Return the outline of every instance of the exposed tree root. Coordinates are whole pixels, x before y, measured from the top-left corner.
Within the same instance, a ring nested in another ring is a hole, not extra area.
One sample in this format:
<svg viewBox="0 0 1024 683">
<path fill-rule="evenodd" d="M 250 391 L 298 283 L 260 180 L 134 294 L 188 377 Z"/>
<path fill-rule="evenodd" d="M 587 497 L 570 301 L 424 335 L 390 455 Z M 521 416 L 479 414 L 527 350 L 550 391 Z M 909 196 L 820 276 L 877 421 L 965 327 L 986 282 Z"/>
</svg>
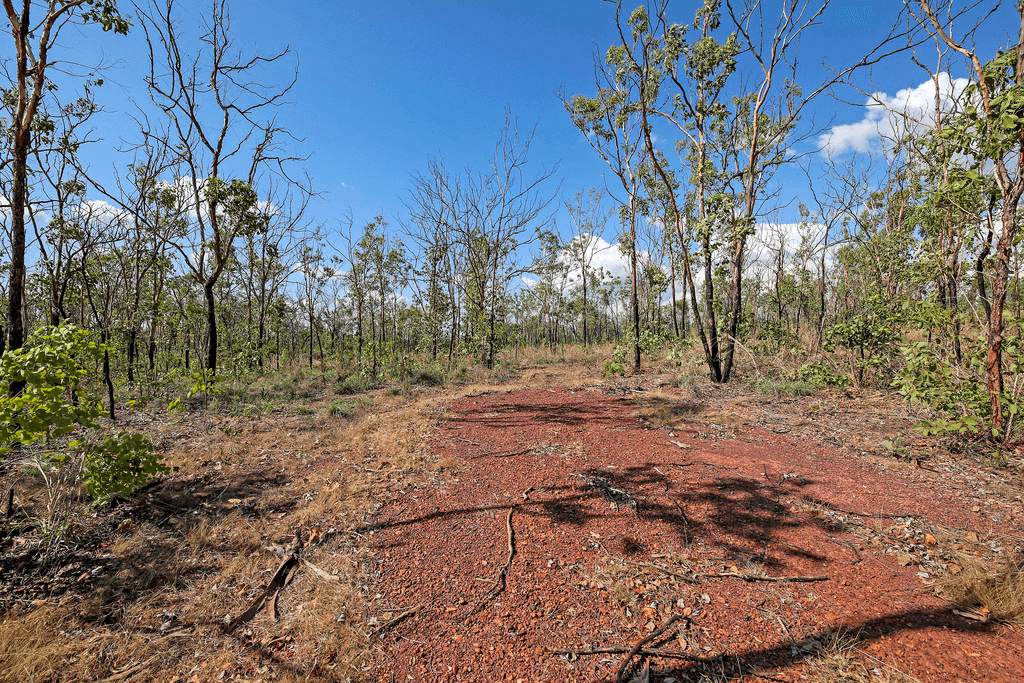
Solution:
<svg viewBox="0 0 1024 683">
<path fill-rule="evenodd" d="M 491 600 L 502 592 L 506 585 L 506 578 L 511 566 L 512 561 L 515 555 L 515 539 L 513 527 L 511 521 L 514 508 L 509 508 L 506 520 L 508 550 L 508 554 L 506 562 L 501 568 L 495 578 L 492 586 L 476 604 L 466 615 L 467 618 L 478 612 Z"/>
</svg>

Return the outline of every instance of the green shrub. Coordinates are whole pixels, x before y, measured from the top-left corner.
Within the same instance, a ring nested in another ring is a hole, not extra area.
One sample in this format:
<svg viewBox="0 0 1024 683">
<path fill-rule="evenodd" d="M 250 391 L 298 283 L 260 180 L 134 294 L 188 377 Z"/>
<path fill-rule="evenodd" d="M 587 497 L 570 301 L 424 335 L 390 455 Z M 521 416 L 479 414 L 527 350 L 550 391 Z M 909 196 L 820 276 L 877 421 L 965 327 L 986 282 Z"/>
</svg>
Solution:
<svg viewBox="0 0 1024 683">
<path fill-rule="evenodd" d="M 46 442 L 68 434 L 80 427 L 96 429 L 103 410 L 99 400 L 83 386 L 90 375 L 89 365 L 94 367 L 102 357 L 103 349 L 86 331 L 72 325 L 65 325 L 55 328 L 45 328 L 34 333 L 23 348 L 8 350 L 0 359 L 0 455 L 10 452 L 12 442 L 27 444 Z M 9 390 L 10 384 L 24 383 L 22 390 L 12 397 Z"/>
<path fill-rule="evenodd" d="M 116 494 L 125 495 L 145 484 L 156 474 L 169 471 L 154 453 L 148 439 L 144 435 L 120 432 L 103 439 L 104 428 L 99 424 L 104 409 L 89 385 L 93 372 L 103 355 L 104 346 L 96 342 L 90 333 L 71 324 L 38 329 L 23 348 L 7 351 L 0 361 L 0 455 L 10 453 L 12 442 L 34 447 L 33 457 L 44 474 L 58 470 L 69 462 L 82 462 L 82 477 L 92 498 L 102 500 Z M 10 396 L 10 386 L 24 384 L 14 396 Z M 76 436 L 70 442 L 60 437 Z M 60 476 L 46 481 L 60 482 Z"/>
<path fill-rule="evenodd" d="M 86 485 L 88 495 L 96 501 L 103 501 L 118 495 L 127 496 L 137 489 L 145 485 L 158 475 L 170 473 L 169 468 L 163 463 L 160 455 L 154 453 L 151 442 L 145 435 L 118 431 L 114 436 L 105 439 L 86 453 L 84 458 L 82 478 Z"/>
<path fill-rule="evenodd" d="M 412 384 L 427 386 L 441 386 L 444 382 L 444 373 L 438 368 L 420 368 L 414 375 L 412 379 Z"/>
<path fill-rule="evenodd" d="M 782 396 L 804 396 L 816 394 L 819 389 L 819 385 L 809 381 L 803 380 L 760 380 L 756 385 L 758 390 L 764 393 Z"/>
<path fill-rule="evenodd" d="M 605 361 L 603 377 L 606 377 L 625 374 L 625 367 L 622 361 L 614 359 Z"/>
<path fill-rule="evenodd" d="M 823 361 L 817 361 L 817 362 L 805 364 L 799 369 L 797 374 L 800 379 L 822 386 L 838 387 L 842 387 L 849 383 L 849 378 L 834 371 L 828 364 Z"/>
<path fill-rule="evenodd" d="M 348 417 L 352 416 L 359 404 L 366 402 L 362 400 L 350 401 L 341 401 L 339 398 L 331 401 L 326 410 L 328 416 L 332 417 L 337 416 L 344 417 Z"/>
<path fill-rule="evenodd" d="M 338 379 L 335 389 L 335 392 L 340 395 L 347 395 L 366 392 L 370 387 L 369 383 L 358 374 L 352 374 Z"/>
</svg>

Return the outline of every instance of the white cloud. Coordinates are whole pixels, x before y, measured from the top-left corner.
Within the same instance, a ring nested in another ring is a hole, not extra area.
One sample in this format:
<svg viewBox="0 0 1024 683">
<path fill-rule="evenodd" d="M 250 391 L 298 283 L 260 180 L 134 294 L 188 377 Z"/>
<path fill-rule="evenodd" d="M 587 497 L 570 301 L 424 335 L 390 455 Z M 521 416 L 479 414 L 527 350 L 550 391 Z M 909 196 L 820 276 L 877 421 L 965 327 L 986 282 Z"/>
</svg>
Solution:
<svg viewBox="0 0 1024 683">
<path fill-rule="evenodd" d="M 589 271 L 594 272 L 603 269 L 609 276 L 628 279 L 630 272 L 630 265 L 628 255 L 622 253 L 617 244 L 610 243 L 599 236 L 590 236 L 585 249 L 586 256 L 589 260 Z M 579 263 L 573 262 L 569 250 L 563 250 L 558 256 L 558 262 L 563 265 L 572 264 L 569 268 L 565 281 L 556 281 L 556 286 L 574 286 L 579 282 L 581 275 L 581 268 Z M 538 278 L 524 275 L 520 278 L 523 284 L 530 289 L 540 283 Z M 647 252 L 638 252 L 638 265 L 646 262 L 651 259 Z"/>
<path fill-rule="evenodd" d="M 908 125 L 912 131 L 933 126 L 935 122 L 935 97 L 937 84 L 940 97 L 940 109 L 945 112 L 950 111 L 970 82 L 965 78 L 952 79 L 948 73 L 938 73 L 938 83 L 930 79 L 914 87 L 900 90 L 891 96 L 883 92 L 875 92 L 867 99 L 864 117 L 859 122 L 837 125 L 819 137 L 818 142 L 824 154 L 831 156 L 850 151 L 865 153 L 880 148 L 886 139 L 891 139 Z"/>
</svg>

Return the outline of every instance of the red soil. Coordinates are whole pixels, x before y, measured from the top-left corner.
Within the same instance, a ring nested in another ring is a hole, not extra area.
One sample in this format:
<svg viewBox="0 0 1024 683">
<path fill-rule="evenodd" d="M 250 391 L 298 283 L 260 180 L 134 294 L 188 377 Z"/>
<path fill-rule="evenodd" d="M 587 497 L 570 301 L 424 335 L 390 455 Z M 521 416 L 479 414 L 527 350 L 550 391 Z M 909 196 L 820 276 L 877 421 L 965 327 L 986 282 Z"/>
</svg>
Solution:
<svg viewBox="0 0 1024 683">
<path fill-rule="evenodd" d="M 1009 627 L 965 619 L 927 585 L 937 567 L 950 561 L 943 547 L 956 531 L 999 540 L 1023 536 L 1019 520 L 992 522 L 940 473 L 908 467 L 888 472 L 879 460 L 842 453 L 833 447 L 745 426 L 730 439 L 706 440 L 698 413 L 687 431 L 644 428 L 629 400 L 597 391 L 536 389 L 466 398 L 451 404 L 452 418 L 439 427 L 434 452 L 462 464 L 445 482 L 406 491 L 381 511 L 371 538 L 378 561 L 381 625 L 408 607 L 422 607 L 380 635 L 372 678 L 385 681 L 612 681 L 624 654 L 564 655 L 555 651 L 633 645 L 673 615 L 680 615 L 678 633 L 662 645 L 706 661 L 650 658 L 651 680 L 797 680 L 805 671 L 805 662 L 838 631 L 858 638 L 856 657 L 870 668 L 895 669 L 927 681 L 1024 681 L 1024 636 Z M 828 575 L 823 582 L 747 582 L 731 576 L 685 580 L 680 574 L 753 573 L 781 577 Z M 508 556 L 506 522 L 510 509 L 516 547 L 503 591 L 481 603 Z"/>
</svg>

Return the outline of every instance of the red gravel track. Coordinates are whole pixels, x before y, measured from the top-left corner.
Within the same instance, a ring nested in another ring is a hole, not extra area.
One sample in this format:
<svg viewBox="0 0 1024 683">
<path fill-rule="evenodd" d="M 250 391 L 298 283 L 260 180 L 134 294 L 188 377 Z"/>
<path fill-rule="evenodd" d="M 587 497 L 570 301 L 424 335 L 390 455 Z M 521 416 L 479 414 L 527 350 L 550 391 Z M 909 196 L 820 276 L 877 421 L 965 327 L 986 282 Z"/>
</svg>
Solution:
<svg viewBox="0 0 1024 683">
<path fill-rule="evenodd" d="M 552 651 L 633 645 L 675 613 L 681 616 L 679 635 L 662 646 L 715 660 L 704 662 L 651 658 L 651 680 L 798 680 L 809 656 L 837 630 L 858 636 L 859 658 L 870 667 L 888 665 L 926 681 L 1024 681 L 1024 637 L 1008 627 L 958 617 L 921 579 L 922 566 L 902 566 L 883 540 L 876 543 L 836 521 L 857 519 L 861 530 L 905 524 L 912 534 L 911 514 L 942 527 L 1022 536 L 1020 529 L 976 515 L 939 474 L 923 470 L 884 471 L 868 458 L 856 459 L 833 448 L 749 427 L 730 439 L 707 439 L 697 414 L 689 431 L 644 428 L 627 399 L 598 391 L 533 389 L 471 397 L 451 403 L 452 418 L 438 428 L 435 454 L 454 458 L 462 466 L 439 484 L 409 489 L 381 511 L 372 539 L 378 561 L 381 625 L 404 608 L 422 608 L 381 635 L 373 678 L 385 681 L 612 681 L 623 655 L 575 656 Z M 759 573 L 779 577 L 828 575 L 824 583 L 747 582 L 731 577 L 686 581 L 650 566 L 654 564 L 683 573 Z M 508 556 L 506 521 L 510 508 L 516 548 L 502 593 L 481 602 Z"/>
</svg>

